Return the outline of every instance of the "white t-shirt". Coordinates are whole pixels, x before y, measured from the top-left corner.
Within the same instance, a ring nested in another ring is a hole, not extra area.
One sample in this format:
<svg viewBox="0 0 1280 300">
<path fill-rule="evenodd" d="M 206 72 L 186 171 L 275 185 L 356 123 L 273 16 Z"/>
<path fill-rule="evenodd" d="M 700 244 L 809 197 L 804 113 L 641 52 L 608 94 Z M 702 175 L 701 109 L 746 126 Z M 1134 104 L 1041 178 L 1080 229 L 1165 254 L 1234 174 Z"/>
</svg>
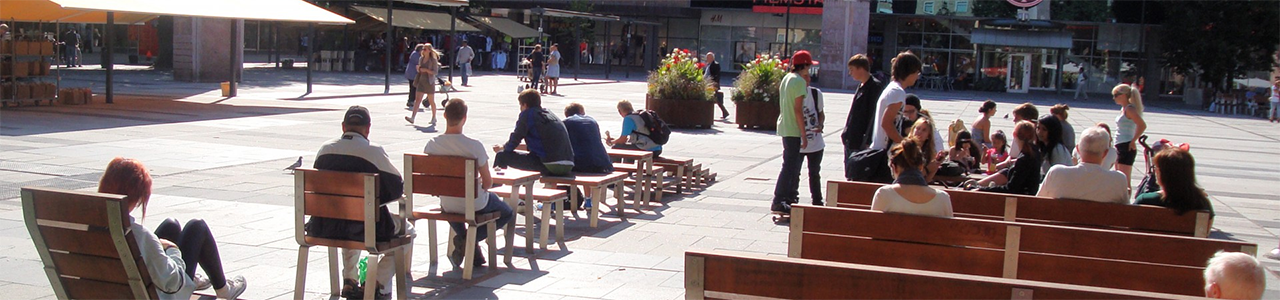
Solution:
<svg viewBox="0 0 1280 300">
<path fill-rule="evenodd" d="M 1275 85 L 1274 84 L 1271 88 L 1270 102 L 1275 103 L 1276 103 L 1280 102 L 1280 90 L 1277 89 Z"/>
<path fill-rule="evenodd" d="M 441 155 L 465 157 L 475 159 L 477 173 L 489 167 L 487 152 L 483 144 L 479 141 L 468 137 L 462 134 L 441 134 L 428 141 L 423 152 L 429 155 Z M 441 207 L 444 212 L 453 213 L 465 213 L 465 204 L 460 197 L 441 197 Z M 488 202 L 489 196 L 487 190 L 482 185 L 481 179 L 478 175 L 475 181 L 477 197 L 474 201 L 476 211 L 484 208 Z"/>
<path fill-rule="evenodd" d="M 1074 166 L 1058 165 L 1051 168 L 1040 186 L 1037 196 L 1060 199 L 1074 199 L 1108 203 L 1129 204 L 1128 190 L 1129 186 L 1124 174 L 1117 171 L 1110 170 L 1102 165 L 1087 163 L 1081 163 Z"/>
<path fill-rule="evenodd" d="M 890 145 L 889 137 L 881 125 L 886 111 L 890 105 L 904 103 L 907 94 L 897 81 L 891 81 L 885 88 L 879 98 L 877 104 L 877 109 L 874 117 L 872 143 L 870 149 L 886 150 Z"/>
<path fill-rule="evenodd" d="M 1117 160 L 1117 150 L 1111 147 L 1107 152 L 1107 153 L 1102 162 L 1101 166 L 1110 169 L 1114 165 Z M 1076 150 L 1072 150 L 1072 154 L 1075 161 L 1079 161 L 1080 155 L 1078 149 L 1074 149 Z"/>
<path fill-rule="evenodd" d="M 878 189 L 874 195 L 871 209 L 878 211 L 907 214 L 950 218 L 954 217 L 952 205 L 949 195 L 944 191 L 934 189 L 935 194 L 933 198 L 927 202 L 923 203 L 914 203 L 904 198 L 892 188 L 894 185 L 886 185 Z"/>
<path fill-rule="evenodd" d="M 805 136 L 807 140 L 807 147 L 800 150 L 799 153 L 813 153 L 821 151 L 826 147 L 823 138 L 822 133 L 815 131 L 823 124 L 819 124 L 819 113 L 824 111 L 823 101 L 821 91 L 817 88 L 813 87 L 809 87 L 809 91 L 806 95 L 803 103 L 802 114 L 805 124 Z M 814 96 L 816 92 L 817 97 Z"/>
</svg>

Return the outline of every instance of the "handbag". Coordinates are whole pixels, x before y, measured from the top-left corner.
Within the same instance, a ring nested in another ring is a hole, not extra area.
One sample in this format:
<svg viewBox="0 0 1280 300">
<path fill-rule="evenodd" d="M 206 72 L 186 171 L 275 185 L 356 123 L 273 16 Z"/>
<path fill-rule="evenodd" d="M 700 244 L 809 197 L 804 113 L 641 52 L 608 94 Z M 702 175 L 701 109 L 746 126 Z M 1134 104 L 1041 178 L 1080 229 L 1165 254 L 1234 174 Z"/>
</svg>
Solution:
<svg viewBox="0 0 1280 300">
<path fill-rule="evenodd" d="M 866 149 L 850 155 L 845 167 L 846 175 L 846 179 L 850 181 L 856 181 L 882 183 L 892 183 L 892 177 L 888 165 L 888 151 L 885 149 Z"/>
</svg>

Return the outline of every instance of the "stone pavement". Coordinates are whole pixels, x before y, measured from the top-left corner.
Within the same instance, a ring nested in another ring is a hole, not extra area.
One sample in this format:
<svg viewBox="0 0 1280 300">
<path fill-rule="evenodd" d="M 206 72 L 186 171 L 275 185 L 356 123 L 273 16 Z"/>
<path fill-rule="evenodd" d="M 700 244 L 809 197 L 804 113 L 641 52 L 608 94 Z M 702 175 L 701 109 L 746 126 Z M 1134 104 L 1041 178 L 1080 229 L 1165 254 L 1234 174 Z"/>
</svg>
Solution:
<svg viewBox="0 0 1280 300">
<path fill-rule="evenodd" d="M 296 261 L 293 218 L 292 176 L 282 169 L 301 156 L 310 165 L 320 144 L 339 135 L 341 112 L 351 105 L 369 106 L 374 118 L 371 139 L 385 146 L 397 167 L 404 153 L 419 153 L 426 141 L 444 128 L 412 126 L 404 122 L 407 85 L 393 77 L 393 94 L 383 96 L 382 75 L 317 73 L 316 92 L 298 100 L 305 90 L 302 71 L 248 69 L 240 98 L 222 99 L 212 83 L 174 83 L 165 72 L 121 71 L 119 92 L 160 96 L 119 96 L 115 105 L 27 107 L 0 109 L 0 213 L 0 269 L 0 299 L 40 299 L 53 297 L 22 219 L 17 189 L 26 185 L 93 190 L 104 166 L 114 156 L 142 159 L 154 174 L 154 194 L 144 226 L 152 228 L 165 218 L 206 218 L 216 234 L 228 273 L 249 278 L 248 299 L 291 299 Z M 626 223 L 606 213 L 599 228 L 588 228 L 585 220 L 568 219 L 568 240 L 530 258 L 519 247 L 512 268 L 464 282 L 446 262 L 434 270 L 427 264 L 426 239 L 417 240 L 412 289 L 415 298 L 616 299 L 683 299 L 683 252 L 687 249 L 723 249 L 785 255 L 788 228 L 769 221 L 768 204 L 780 165 L 780 140 L 771 132 L 741 130 L 729 123 L 720 122 L 708 130 L 678 130 L 666 148 L 669 155 L 692 158 L 719 173 L 719 181 L 705 190 L 668 197 L 639 216 L 632 210 Z M 1276 161 L 1280 161 L 1280 127 L 1258 119 L 1230 117 L 1188 110 L 1165 103 L 1148 103 L 1149 136 L 1191 143 L 1199 164 L 1199 182 L 1212 195 L 1217 215 L 1213 236 L 1255 242 L 1262 253 L 1276 246 L 1280 228 Z M 467 100 L 471 107 L 468 135 L 490 145 L 504 142 L 517 113 L 515 77 L 501 74 L 479 74 L 465 90 L 450 95 Z M 544 96 L 544 106 L 558 113 L 567 103 L 580 101 L 604 129 L 617 133 L 621 123 L 613 105 L 624 98 L 643 106 L 645 82 L 587 79 L 563 81 L 562 96 Z M 960 118 L 971 124 L 982 99 L 993 98 L 1002 104 L 992 126 L 1009 131 L 1013 123 L 999 118 L 1025 99 L 1033 99 L 1044 111 L 1065 96 L 916 91 L 939 122 Z M 823 180 L 842 177 L 838 136 L 852 96 L 846 91 L 828 91 L 827 158 L 822 164 Z M 1097 122 L 1112 123 L 1118 108 L 1108 100 L 1072 101 L 1071 122 L 1078 131 Z M 311 251 L 306 299 L 328 298 L 324 251 Z M 70 71 L 63 84 L 102 87 L 99 71 Z M 1280 298 L 1280 281 L 1273 272 L 1268 278 L 1268 298 Z M 1280 269 L 1280 261 L 1259 258 L 1274 272 Z M 807 180 L 801 183 L 802 202 L 807 202 Z M 516 245 L 523 245 L 524 229 L 518 227 Z M 423 126 L 430 117 L 428 111 L 419 118 Z M 1136 172 L 1133 181 L 1138 182 L 1143 174 Z M 1146 169 L 1140 161 L 1134 170 Z"/>
</svg>

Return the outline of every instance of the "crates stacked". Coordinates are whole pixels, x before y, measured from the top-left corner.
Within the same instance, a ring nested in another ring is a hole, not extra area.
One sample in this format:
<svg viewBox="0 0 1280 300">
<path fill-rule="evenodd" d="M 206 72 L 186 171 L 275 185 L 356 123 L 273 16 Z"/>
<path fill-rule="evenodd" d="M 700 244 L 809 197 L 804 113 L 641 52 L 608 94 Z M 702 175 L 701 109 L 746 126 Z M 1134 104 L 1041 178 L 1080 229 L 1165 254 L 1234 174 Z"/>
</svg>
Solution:
<svg viewBox="0 0 1280 300">
<path fill-rule="evenodd" d="M 92 102 L 93 96 L 91 90 L 88 88 L 65 88 L 57 91 L 58 98 L 62 104 L 72 105 L 87 104 Z"/>
</svg>

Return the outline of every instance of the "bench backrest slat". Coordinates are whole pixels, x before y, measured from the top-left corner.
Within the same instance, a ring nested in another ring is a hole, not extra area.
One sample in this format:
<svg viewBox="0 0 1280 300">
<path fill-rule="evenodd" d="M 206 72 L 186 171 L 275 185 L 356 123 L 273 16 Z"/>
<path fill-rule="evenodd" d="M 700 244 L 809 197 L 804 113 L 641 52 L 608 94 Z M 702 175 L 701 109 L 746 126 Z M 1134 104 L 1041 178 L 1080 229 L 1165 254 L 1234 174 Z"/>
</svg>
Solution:
<svg viewBox="0 0 1280 300">
<path fill-rule="evenodd" d="M 21 189 L 24 220 L 43 264 L 45 272 L 58 298 L 69 299 L 114 299 L 121 298 L 144 299 L 156 299 L 156 292 L 149 273 L 144 264 L 129 222 L 129 211 L 123 200 L 124 196 L 97 193 L 30 187 Z"/>
<path fill-rule="evenodd" d="M 405 154 L 406 166 L 412 167 L 404 171 L 412 178 L 406 178 L 409 185 L 408 187 L 412 193 L 436 196 L 443 196 L 467 198 L 467 182 L 474 181 L 475 176 L 474 169 L 467 166 L 474 166 L 474 160 L 462 157 L 434 155 L 410 154 Z"/>
<path fill-rule="evenodd" d="M 302 180 L 303 214 L 307 216 L 313 216 L 346 220 L 359 221 L 365 220 L 365 201 L 370 192 L 376 197 L 377 184 L 372 185 L 373 191 L 366 191 L 366 180 L 377 181 L 377 173 L 365 173 L 318 170 L 306 168 L 295 169 L 296 176 L 301 176 Z"/>
<path fill-rule="evenodd" d="M 1194 297 L 1085 286 L 981 276 L 803 259 L 774 257 L 754 254 L 689 250 L 685 255 L 686 299 L 1195 299 Z"/>
</svg>

